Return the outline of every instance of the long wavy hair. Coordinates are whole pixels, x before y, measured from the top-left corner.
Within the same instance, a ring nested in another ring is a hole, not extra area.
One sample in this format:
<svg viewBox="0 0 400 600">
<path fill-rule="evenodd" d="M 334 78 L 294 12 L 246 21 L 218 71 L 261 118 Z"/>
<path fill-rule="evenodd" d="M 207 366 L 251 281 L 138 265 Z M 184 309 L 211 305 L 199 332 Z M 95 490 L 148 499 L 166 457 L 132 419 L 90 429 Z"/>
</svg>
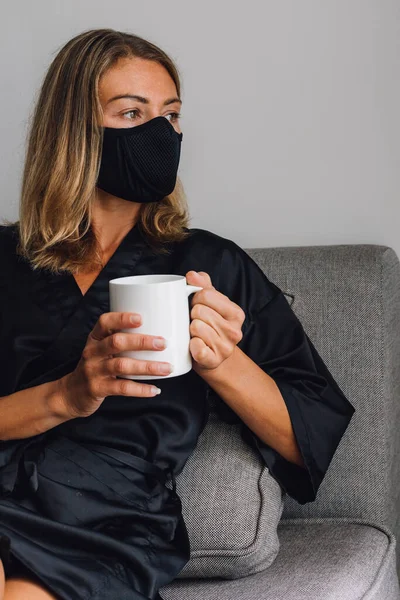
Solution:
<svg viewBox="0 0 400 600">
<path fill-rule="evenodd" d="M 29 261 L 33 269 L 46 268 L 55 273 L 62 271 L 76 272 L 89 269 L 102 268 L 102 262 L 92 222 L 92 205 L 101 161 L 103 113 L 98 93 L 98 86 L 101 76 L 121 58 L 137 57 L 158 62 L 166 69 L 176 85 L 177 95 L 181 96 L 181 85 L 177 67 L 168 55 L 154 44 L 136 35 L 111 29 L 92 29 L 79 34 L 64 45 L 50 64 L 41 87 L 30 121 L 22 179 L 18 222 L 4 221 L 9 225 L 16 226 L 18 234 L 17 253 Z M 141 204 L 138 216 L 138 226 L 156 252 L 169 253 L 166 242 L 181 241 L 190 234 L 186 229 L 190 220 L 186 198 L 180 178 L 178 176 L 175 189 L 160 202 Z"/>
</svg>

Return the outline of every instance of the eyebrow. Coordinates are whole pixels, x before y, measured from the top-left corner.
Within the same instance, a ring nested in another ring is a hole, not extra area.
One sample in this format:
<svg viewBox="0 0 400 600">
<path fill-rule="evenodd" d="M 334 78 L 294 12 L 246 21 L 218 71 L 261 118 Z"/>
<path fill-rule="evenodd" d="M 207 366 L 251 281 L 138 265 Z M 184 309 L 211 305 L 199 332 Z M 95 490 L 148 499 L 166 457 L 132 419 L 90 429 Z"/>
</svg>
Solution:
<svg viewBox="0 0 400 600">
<path fill-rule="evenodd" d="M 149 104 L 149 100 L 146 98 L 141 96 L 129 94 L 120 94 L 109 99 L 106 104 L 108 104 L 116 100 L 124 98 L 133 99 L 138 101 L 144 104 Z M 177 102 L 181 104 L 182 104 L 182 100 L 177 97 L 173 97 L 164 101 L 164 105 L 168 105 Z"/>
</svg>

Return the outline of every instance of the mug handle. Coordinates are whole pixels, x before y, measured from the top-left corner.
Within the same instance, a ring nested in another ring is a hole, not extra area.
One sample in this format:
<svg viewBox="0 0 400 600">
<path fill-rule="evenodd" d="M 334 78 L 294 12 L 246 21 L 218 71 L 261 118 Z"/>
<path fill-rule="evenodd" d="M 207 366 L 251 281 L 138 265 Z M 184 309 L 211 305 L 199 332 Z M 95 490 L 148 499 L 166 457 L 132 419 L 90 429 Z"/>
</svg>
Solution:
<svg viewBox="0 0 400 600">
<path fill-rule="evenodd" d="M 199 291 L 203 289 L 203 287 L 195 286 L 187 284 L 186 287 L 187 294 L 188 296 L 193 293 Z"/>
</svg>

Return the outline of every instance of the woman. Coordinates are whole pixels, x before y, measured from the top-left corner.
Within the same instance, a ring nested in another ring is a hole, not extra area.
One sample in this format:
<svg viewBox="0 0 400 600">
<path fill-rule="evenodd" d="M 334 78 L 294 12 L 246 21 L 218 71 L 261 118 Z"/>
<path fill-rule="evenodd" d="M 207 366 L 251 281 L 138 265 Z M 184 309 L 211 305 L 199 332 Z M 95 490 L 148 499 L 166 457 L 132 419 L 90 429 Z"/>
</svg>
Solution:
<svg viewBox="0 0 400 600">
<path fill-rule="evenodd" d="M 207 420 L 211 395 L 223 417 L 241 422 L 243 438 L 258 451 L 283 489 L 300 503 L 312 502 L 355 410 L 333 379 L 281 292 L 238 244 L 208 231 L 188 228 L 187 208 L 177 174 L 182 138 L 179 115 L 181 105 L 179 73 L 170 58 L 159 48 L 140 37 L 107 29 L 85 31 L 68 42 L 52 61 L 41 89 L 31 127 L 24 170 L 19 221 L 0 227 L 0 349 L 3 375 L 0 384 L 0 528 L 5 576 L 5 598 L 82 600 L 161 598 L 158 589 L 175 578 L 189 559 L 189 544 L 178 495 L 164 483 L 181 472 Z M 108 282 L 115 277 L 153 273 L 185 274 L 188 282 L 205 288 L 191 297 L 190 349 L 193 369 L 185 375 L 146 383 L 122 378 L 124 374 L 169 374 L 168 363 L 115 357 L 123 349 L 153 349 L 158 336 L 116 332 L 140 324 L 140 315 L 109 312 Z"/>
</svg>

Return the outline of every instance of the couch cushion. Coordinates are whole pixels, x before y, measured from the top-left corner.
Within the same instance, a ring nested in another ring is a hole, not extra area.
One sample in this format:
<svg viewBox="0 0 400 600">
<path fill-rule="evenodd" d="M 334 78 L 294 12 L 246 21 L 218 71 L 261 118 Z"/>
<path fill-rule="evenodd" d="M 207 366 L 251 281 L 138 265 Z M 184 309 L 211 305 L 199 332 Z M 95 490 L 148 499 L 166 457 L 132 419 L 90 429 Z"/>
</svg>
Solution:
<svg viewBox="0 0 400 600">
<path fill-rule="evenodd" d="M 182 512 L 188 531 L 191 549 L 191 558 L 180 573 L 178 578 L 220 576 L 228 578 L 242 577 L 263 570 L 273 562 L 279 550 L 277 528 L 283 509 L 284 494 L 276 480 L 270 475 L 269 470 L 255 451 L 242 441 L 240 434 L 240 424 L 229 424 L 220 420 L 211 405 L 209 419 L 198 440 L 196 450 L 189 458 L 180 474 L 176 478 L 177 492 L 182 502 Z"/>
<path fill-rule="evenodd" d="M 400 594 L 395 565 L 395 540 L 393 534 L 387 529 L 355 520 L 333 519 L 293 519 L 280 522 L 278 528 L 280 547 L 278 555 L 272 565 L 263 571 L 241 579 L 231 580 L 214 579 L 210 580 L 176 580 L 160 589 L 160 593 L 165 600 L 266 600 L 399 600 Z"/>
</svg>

